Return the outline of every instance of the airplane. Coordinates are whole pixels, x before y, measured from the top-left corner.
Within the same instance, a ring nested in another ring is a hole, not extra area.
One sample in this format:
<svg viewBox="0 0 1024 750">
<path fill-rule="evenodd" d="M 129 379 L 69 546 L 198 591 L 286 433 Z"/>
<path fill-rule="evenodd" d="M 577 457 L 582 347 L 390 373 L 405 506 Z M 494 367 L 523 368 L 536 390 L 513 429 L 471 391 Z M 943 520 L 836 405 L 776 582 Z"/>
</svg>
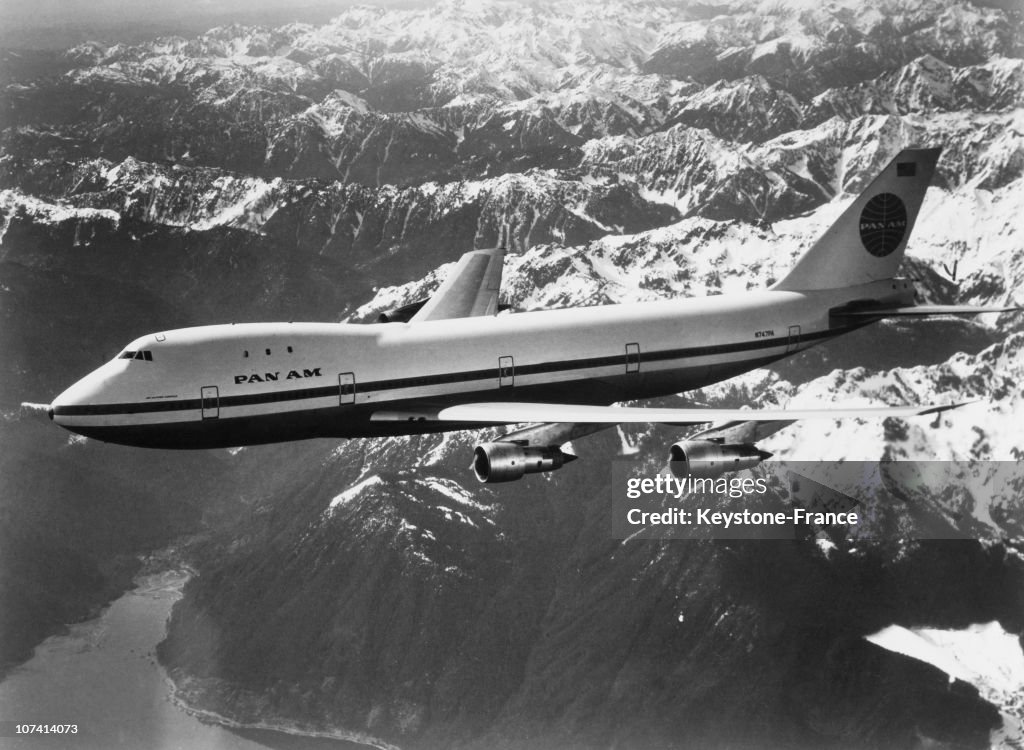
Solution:
<svg viewBox="0 0 1024 750">
<path fill-rule="evenodd" d="M 404 435 L 531 423 L 474 448 L 473 469 L 481 483 L 513 481 L 527 474 L 556 470 L 577 457 L 561 449 L 569 441 L 623 423 L 714 424 L 671 446 L 669 456 L 674 473 L 713 476 L 755 466 L 770 455 L 755 443 L 796 420 L 912 416 L 938 413 L 961 404 L 789 410 L 621 407 L 612 404 L 673 394 L 699 388 L 763 366 L 885 318 L 1014 311 L 1021 308 L 915 304 L 915 285 L 896 274 L 942 149 L 903 149 L 777 283 L 762 291 L 642 303 L 498 314 L 504 250 L 474 250 L 464 254 L 431 298 L 384 313 L 376 323 L 265 323 L 213 325 L 158 332 L 134 340 L 117 356 L 61 393 L 48 408 L 52 421 L 85 437 L 133 446 L 198 449 L 242 446 L 320 437 L 345 438 Z"/>
</svg>

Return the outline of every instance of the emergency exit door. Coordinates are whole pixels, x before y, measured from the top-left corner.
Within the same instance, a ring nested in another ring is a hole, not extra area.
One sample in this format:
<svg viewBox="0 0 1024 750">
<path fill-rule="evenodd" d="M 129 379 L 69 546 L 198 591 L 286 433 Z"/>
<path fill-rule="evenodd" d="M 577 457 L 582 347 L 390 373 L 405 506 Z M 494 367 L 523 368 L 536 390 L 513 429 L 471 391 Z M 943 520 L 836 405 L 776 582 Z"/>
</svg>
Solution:
<svg viewBox="0 0 1024 750">
<path fill-rule="evenodd" d="M 640 351 L 638 343 L 630 343 L 625 346 L 626 352 L 626 373 L 638 373 L 640 366 Z"/>
<path fill-rule="evenodd" d="M 786 352 L 791 352 L 797 349 L 800 342 L 801 332 L 801 327 L 798 325 L 789 326 L 788 333 L 787 345 Z"/>
<path fill-rule="evenodd" d="M 512 356 L 503 356 L 499 358 L 499 383 L 500 387 L 510 387 L 514 385 L 514 362 Z"/>
<path fill-rule="evenodd" d="M 219 418 L 219 394 L 218 387 L 214 386 L 201 387 L 201 414 L 203 420 L 214 419 Z"/>
<path fill-rule="evenodd" d="M 354 373 L 349 372 L 339 374 L 339 405 L 353 404 L 355 401 L 355 384 Z"/>
</svg>

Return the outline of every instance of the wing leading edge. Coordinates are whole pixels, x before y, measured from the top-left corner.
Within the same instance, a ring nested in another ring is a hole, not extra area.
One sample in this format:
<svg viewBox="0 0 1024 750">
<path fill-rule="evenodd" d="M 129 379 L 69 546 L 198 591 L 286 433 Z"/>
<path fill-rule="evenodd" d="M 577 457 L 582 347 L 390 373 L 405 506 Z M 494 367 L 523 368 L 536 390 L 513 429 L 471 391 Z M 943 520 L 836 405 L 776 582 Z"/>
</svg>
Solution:
<svg viewBox="0 0 1024 750">
<path fill-rule="evenodd" d="M 371 417 L 371 421 L 436 421 L 462 423 L 510 424 L 558 422 L 584 424 L 658 423 L 680 425 L 690 425 L 718 422 L 790 422 L 805 419 L 817 419 L 907 417 L 939 413 L 962 406 L 970 402 L 942 405 L 887 407 L 857 407 L 826 409 L 781 409 L 759 410 L 704 408 L 650 408 L 540 403 L 504 402 L 484 402 L 447 407 L 432 411 L 379 411 Z"/>
</svg>

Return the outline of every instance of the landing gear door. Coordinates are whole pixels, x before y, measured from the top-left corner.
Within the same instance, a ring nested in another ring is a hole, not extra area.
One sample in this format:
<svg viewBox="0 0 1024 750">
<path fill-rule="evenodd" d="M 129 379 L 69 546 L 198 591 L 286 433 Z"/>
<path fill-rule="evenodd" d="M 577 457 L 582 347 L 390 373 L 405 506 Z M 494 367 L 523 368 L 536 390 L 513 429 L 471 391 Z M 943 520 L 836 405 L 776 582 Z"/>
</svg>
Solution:
<svg viewBox="0 0 1024 750">
<path fill-rule="evenodd" d="M 789 326 L 788 332 L 787 347 L 786 349 L 787 353 L 795 351 L 799 347 L 801 332 L 801 327 L 798 325 Z"/>
<path fill-rule="evenodd" d="M 202 420 L 215 419 L 219 418 L 219 392 L 217 386 L 207 386 L 201 388 L 201 410 Z"/>
<path fill-rule="evenodd" d="M 339 404 L 342 405 L 354 404 L 355 400 L 355 382 L 354 373 L 349 372 L 339 374 Z"/>
</svg>

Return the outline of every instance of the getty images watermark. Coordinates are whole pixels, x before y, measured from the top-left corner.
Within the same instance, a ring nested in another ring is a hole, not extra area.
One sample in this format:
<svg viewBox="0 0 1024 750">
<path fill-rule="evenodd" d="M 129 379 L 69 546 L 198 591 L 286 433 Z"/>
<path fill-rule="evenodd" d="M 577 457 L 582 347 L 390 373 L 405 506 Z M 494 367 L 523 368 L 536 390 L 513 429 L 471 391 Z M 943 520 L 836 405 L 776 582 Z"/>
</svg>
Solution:
<svg viewBox="0 0 1024 750">
<path fill-rule="evenodd" d="M 769 462 L 752 469 L 711 477 L 690 474 L 676 466 L 674 472 L 626 460 L 613 461 L 612 536 L 621 539 L 789 539 L 822 533 L 860 538 L 964 539 L 1021 536 L 1024 528 L 1024 467 L 1016 462 Z"/>
</svg>

